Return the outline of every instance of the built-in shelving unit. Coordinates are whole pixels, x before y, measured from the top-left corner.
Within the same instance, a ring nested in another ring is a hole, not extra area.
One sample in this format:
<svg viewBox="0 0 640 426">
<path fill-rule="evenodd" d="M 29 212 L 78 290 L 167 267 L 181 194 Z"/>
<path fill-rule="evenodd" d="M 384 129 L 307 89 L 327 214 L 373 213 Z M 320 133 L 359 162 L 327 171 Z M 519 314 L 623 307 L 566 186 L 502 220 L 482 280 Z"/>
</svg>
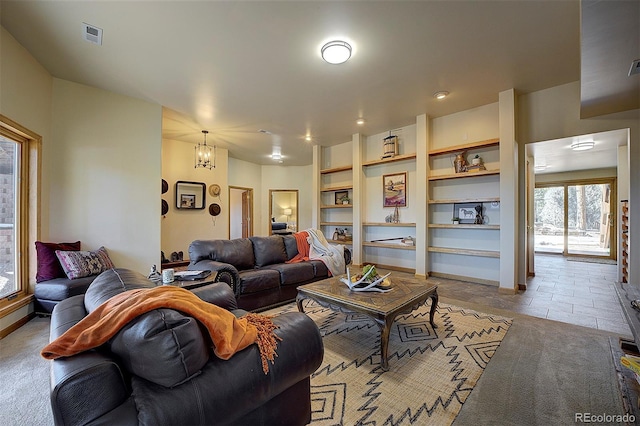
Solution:
<svg viewBox="0 0 640 426">
<path fill-rule="evenodd" d="M 348 191 L 353 189 L 353 185 L 344 185 L 342 186 L 331 187 L 325 188 L 323 188 L 319 191 L 324 192 L 329 192 L 344 191 Z"/>
<path fill-rule="evenodd" d="M 428 273 L 432 275 L 469 280 L 477 278 L 478 282 L 496 284 L 499 280 L 499 264 L 486 264 L 487 260 L 474 262 L 471 258 L 500 259 L 499 242 L 499 174 L 499 139 L 497 138 L 428 150 L 429 172 L 427 183 L 429 216 L 427 246 L 427 251 L 434 255 L 429 257 Z M 470 171 L 454 173 L 452 157 L 463 153 L 469 160 L 477 154 L 483 158 L 486 170 Z M 462 208 L 475 209 L 479 204 L 485 223 L 481 224 L 466 223 L 462 224 L 452 224 L 452 218 L 463 215 L 458 213 Z M 453 258 L 466 257 L 470 260 L 462 260 Z"/>
<path fill-rule="evenodd" d="M 628 280 L 629 258 L 629 237 L 628 233 L 629 229 L 629 208 L 627 199 L 621 202 L 621 236 L 622 254 L 621 258 L 622 276 L 622 282 L 627 284 Z"/>
<path fill-rule="evenodd" d="M 365 222 L 364 221 L 363 226 L 368 226 L 389 227 L 415 227 L 417 223 L 404 223 L 382 222 Z"/>
<path fill-rule="evenodd" d="M 390 249 L 411 250 L 415 251 L 416 247 L 411 245 L 407 245 L 399 243 L 397 244 L 390 243 L 374 242 L 363 242 L 362 245 L 368 247 L 374 247 Z"/>
<path fill-rule="evenodd" d="M 335 173 L 346 171 L 350 171 L 352 170 L 352 166 L 348 165 L 350 166 L 344 166 L 326 169 L 320 170 L 320 175 Z"/>
<path fill-rule="evenodd" d="M 346 204 L 337 204 L 333 205 L 326 205 L 320 206 L 320 209 L 349 209 L 353 208 L 353 205 L 349 204 L 345 205 Z"/>
<path fill-rule="evenodd" d="M 363 167 L 366 167 L 387 164 L 392 163 L 409 160 L 416 160 L 416 154 L 414 153 L 412 154 L 396 155 L 396 156 L 388 158 L 377 160 L 368 161 L 363 163 Z"/>
<path fill-rule="evenodd" d="M 499 258 L 500 254 L 499 251 L 481 250 L 455 248 L 433 247 L 429 247 L 428 250 L 430 252 L 444 253 L 453 254 L 486 257 Z"/>
</svg>

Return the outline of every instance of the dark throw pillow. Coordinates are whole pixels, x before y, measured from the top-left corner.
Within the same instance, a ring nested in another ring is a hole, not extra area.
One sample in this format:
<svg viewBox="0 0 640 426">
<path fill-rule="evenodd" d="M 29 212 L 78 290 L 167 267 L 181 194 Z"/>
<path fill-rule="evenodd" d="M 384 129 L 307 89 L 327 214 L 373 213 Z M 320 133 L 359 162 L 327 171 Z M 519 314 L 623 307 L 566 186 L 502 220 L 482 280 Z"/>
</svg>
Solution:
<svg viewBox="0 0 640 426">
<path fill-rule="evenodd" d="M 36 241 L 35 243 L 37 256 L 37 265 L 36 282 L 40 282 L 58 278 L 62 278 L 66 277 L 65 273 L 60 263 L 58 258 L 55 254 L 56 250 L 71 251 L 79 251 L 81 247 L 81 241 L 71 242 L 56 243 Z"/>
</svg>

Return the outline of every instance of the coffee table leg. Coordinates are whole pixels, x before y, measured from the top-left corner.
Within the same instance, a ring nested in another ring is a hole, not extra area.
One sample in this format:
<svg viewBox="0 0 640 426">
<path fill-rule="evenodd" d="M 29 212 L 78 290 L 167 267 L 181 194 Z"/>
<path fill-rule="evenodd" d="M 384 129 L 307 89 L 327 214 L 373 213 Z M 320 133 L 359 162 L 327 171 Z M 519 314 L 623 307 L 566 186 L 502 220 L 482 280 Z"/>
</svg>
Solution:
<svg viewBox="0 0 640 426">
<path fill-rule="evenodd" d="M 306 297 L 302 297 L 299 293 L 296 298 L 296 302 L 297 306 L 299 312 L 303 312 L 304 313 L 302 302 L 305 298 Z"/>
<path fill-rule="evenodd" d="M 430 323 L 434 329 L 438 327 L 434 324 L 434 317 L 437 307 L 439 297 L 438 296 L 437 291 L 434 291 L 434 292 L 430 297 L 432 301 L 430 311 Z"/>
<path fill-rule="evenodd" d="M 381 350 L 381 366 L 384 371 L 389 371 L 388 356 L 388 347 L 391 328 L 394 318 L 387 318 L 383 321 L 376 320 L 376 322 L 380 328 Z"/>
</svg>

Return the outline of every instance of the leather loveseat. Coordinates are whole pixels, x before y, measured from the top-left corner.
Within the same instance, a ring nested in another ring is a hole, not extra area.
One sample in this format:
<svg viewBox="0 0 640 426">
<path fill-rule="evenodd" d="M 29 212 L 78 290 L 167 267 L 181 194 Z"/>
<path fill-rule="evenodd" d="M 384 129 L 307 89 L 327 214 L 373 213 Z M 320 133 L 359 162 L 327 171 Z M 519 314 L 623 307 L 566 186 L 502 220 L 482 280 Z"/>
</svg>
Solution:
<svg viewBox="0 0 640 426">
<path fill-rule="evenodd" d="M 213 354 L 208 334 L 203 335 L 197 320 L 175 310 L 160 308 L 139 316 L 123 328 L 107 343 L 95 349 L 51 361 L 51 401 L 55 424 L 60 425 L 100 424 L 123 425 L 306 425 L 311 419 L 310 376 L 320 365 L 323 357 L 323 343 L 317 326 L 305 314 L 297 312 L 285 313 L 271 319 L 279 327 L 275 332 L 282 340 L 277 344 L 275 363 L 270 365 L 268 374 L 264 374 L 257 344 L 252 344 L 225 361 Z M 52 341 L 108 299 L 124 291 L 137 288 L 155 287 L 153 283 L 139 273 L 124 269 L 111 269 L 100 274 L 83 295 L 71 297 L 58 303 L 52 313 L 50 335 Z M 236 309 L 236 299 L 226 283 L 215 283 L 192 290 L 194 294 L 206 301 L 230 310 L 238 317 L 247 312 Z"/>
<path fill-rule="evenodd" d="M 218 272 L 218 281 L 227 282 L 233 290 L 240 308 L 253 311 L 262 310 L 294 300 L 297 294 L 297 286 L 328 278 L 329 270 L 321 260 L 311 260 L 295 263 L 285 263 L 298 254 L 296 238 L 292 235 L 273 235 L 268 237 L 258 236 L 228 240 L 195 240 L 189 246 L 190 270 L 209 270 Z M 345 264 L 349 265 L 351 258 L 351 251 L 344 247 Z"/>
</svg>

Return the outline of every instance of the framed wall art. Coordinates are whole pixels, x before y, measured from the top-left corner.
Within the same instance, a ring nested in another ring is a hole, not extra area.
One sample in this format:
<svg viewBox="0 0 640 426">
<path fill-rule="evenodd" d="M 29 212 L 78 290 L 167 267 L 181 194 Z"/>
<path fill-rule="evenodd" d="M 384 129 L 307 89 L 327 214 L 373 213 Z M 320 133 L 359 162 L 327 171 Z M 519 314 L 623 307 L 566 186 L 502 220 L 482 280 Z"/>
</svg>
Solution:
<svg viewBox="0 0 640 426">
<path fill-rule="evenodd" d="M 407 203 L 407 173 L 405 172 L 383 175 L 383 207 L 406 207 Z"/>
<path fill-rule="evenodd" d="M 476 217 L 479 213 L 482 219 L 482 204 L 474 203 L 455 203 L 454 206 L 453 216 L 459 218 L 459 223 L 464 224 L 472 224 L 476 223 Z M 478 206 L 480 208 L 480 212 L 477 211 Z"/>
</svg>

